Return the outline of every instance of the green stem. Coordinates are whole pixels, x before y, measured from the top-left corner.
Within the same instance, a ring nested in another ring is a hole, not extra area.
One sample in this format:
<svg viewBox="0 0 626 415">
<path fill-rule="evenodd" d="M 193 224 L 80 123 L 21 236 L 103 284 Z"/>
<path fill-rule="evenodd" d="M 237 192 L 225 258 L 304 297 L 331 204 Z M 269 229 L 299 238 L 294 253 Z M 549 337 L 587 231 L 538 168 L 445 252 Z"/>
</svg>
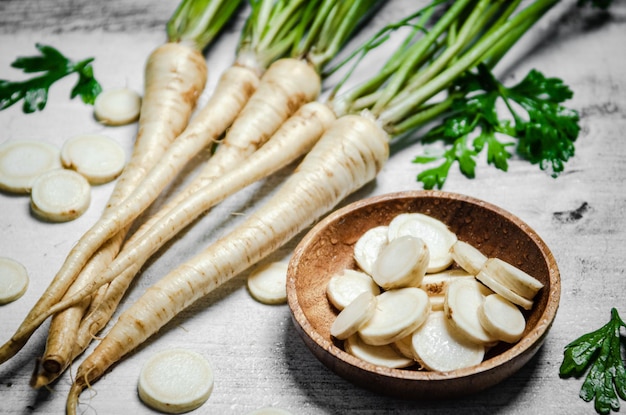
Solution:
<svg viewBox="0 0 626 415">
<path fill-rule="evenodd" d="M 242 0 L 183 0 L 179 5 L 168 22 L 166 28 L 169 42 L 179 42 L 188 44 L 198 50 L 202 50 L 208 46 L 220 32 L 224 26 L 230 19 L 241 4 Z"/>
<path fill-rule="evenodd" d="M 453 5 L 426 35 L 411 48 L 405 56 L 410 57 L 404 60 L 387 85 L 384 89 L 382 96 L 372 110 L 373 113 L 379 114 L 404 85 L 406 80 L 415 69 L 415 64 L 420 61 L 421 56 L 433 45 L 445 30 L 450 27 L 459 16 L 468 4 L 473 2 L 470 0 L 457 0 Z"/>
<path fill-rule="evenodd" d="M 399 123 L 418 107 L 436 94 L 449 86 L 462 73 L 478 64 L 494 45 L 510 47 L 518 36 L 511 36 L 505 43 L 501 43 L 502 39 L 512 33 L 516 33 L 516 27 L 531 22 L 535 22 L 551 7 L 559 0 L 539 0 L 532 4 L 512 18 L 504 22 L 498 27 L 479 40 L 475 45 L 452 65 L 444 70 L 430 81 L 414 92 L 411 96 L 397 102 L 392 106 L 387 106 L 384 111 L 380 113 L 379 120 L 391 129 L 393 125 Z"/>
</svg>

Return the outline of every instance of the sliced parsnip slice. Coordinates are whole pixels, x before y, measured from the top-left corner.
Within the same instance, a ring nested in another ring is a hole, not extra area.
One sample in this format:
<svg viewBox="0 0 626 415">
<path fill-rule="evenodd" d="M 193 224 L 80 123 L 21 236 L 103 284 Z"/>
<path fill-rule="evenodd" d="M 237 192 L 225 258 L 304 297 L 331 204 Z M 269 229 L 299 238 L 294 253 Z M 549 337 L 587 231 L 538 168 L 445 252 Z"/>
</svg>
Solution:
<svg viewBox="0 0 626 415">
<path fill-rule="evenodd" d="M 140 398 L 148 405 L 157 410 L 168 413 L 182 413 L 196 409 L 206 402 L 212 392 L 214 383 L 214 377 L 212 368 L 208 361 L 201 355 L 195 352 L 183 349 L 170 349 L 153 355 L 142 367 L 138 383 L 138 390 Z"/>
<path fill-rule="evenodd" d="M 0 257 L 0 304 L 6 304 L 16 300 L 24 294 L 29 284 L 29 279 L 27 271 L 21 263 L 10 258 Z"/>
<path fill-rule="evenodd" d="M 381 290 L 369 275 L 360 271 L 346 269 L 341 273 L 332 276 L 328 283 L 326 292 L 329 300 L 338 310 L 343 310 L 349 304 L 359 295 L 364 292 L 369 292 L 374 295 L 378 295 Z"/>
<path fill-rule="evenodd" d="M 523 297 L 513 291 L 503 284 L 493 275 L 487 270 L 483 268 L 476 276 L 476 279 L 480 281 L 494 292 L 500 295 L 516 305 L 518 305 L 526 310 L 530 310 L 533 305 L 533 301 Z"/>
<path fill-rule="evenodd" d="M 405 368 L 414 364 L 415 362 L 412 358 L 408 358 L 397 352 L 395 348 L 390 345 L 384 345 L 376 346 L 367 344 L 360 338 L 358 334 L 355 334 L 344 341 L 344 347 L 348 353 L 362 360 L 375 365 L 392 368 Z"/>
<path fill-rule="evenodd" d="M 491 345 L 498 340 L 485 330 L 481 324 L 478 315 L 478 311 L 482 304 L 486 295 L 492 294 L 489 290 L 481 284 L 475 279 L 463 279 L 456 280 L 448 285 L 444 307 L 445 315 L 449 319 L 451 324 L 470 341 L 484 345 Z"/>
<path fill-rule="evenodd" d="M 472 275 L 476 275 L 484 265 L 488 258 L 480 252 L 477 248 L 466 242 L 458 240 L 451 246 L 451 254 L 454 261 L 462 268 Z"/>
<path fill-rule="evenodd" d="M 34 213 L 43 219 L 55 222 L 63 222 L 75 219 L 82 215 L 86 211 L 90 204 L 91 198 L 91 189 L 87 180 L 82 175 L 72 170 L 58 169 L 44 173 L 36 178 L 33 184 L 31 192 L 31 208 Z"/>
<path fill-rule="evenodd" d="M 388 244 L 388 226 L 378 226 L 370 229 L 361 236 L 354 246 L 354 257 L 359 267 L 365 272 L 371 275 L 373 271 L 373 265 L 382 249 Z"/>
<path fill-rule="evenodd" d="M 285 303 L 287 299 L 286 288 L 287 271 L 288 265 L 286 262 L 272 262 L 254 269 L 249 275 L 247 280 L 247 284 L 250 294 L 258 301 L 265 304 L 281 304 Z"/>
<path fill-rule="evenodd" d="M 412 348 L 412 333 L 398 340 L 390 345 L 395 348 L 401 355 L 407 358 L 415 359 L 415 357 Z"/>
<path fill-rule="evenodd" d="M 531 300 L 543 286 L 541 282 L 520 269 L 498 258 L 490 258 L 484 263 L 484 268 L 487 273 L 504 285 L 512 291 L 527 299 Z"/>
<path fill-rule="evenodd" d="M 456 269 L 449 270 L 443 271 L 436 273 L 425 275 L 421 282 L 420 287 L 422 289 L 430 296 L 445 295 L 448 285 L 457 278 L 469 278 L 474 279 L 474 276 L 464 270 Z"/>
<path fill-rule="evenodd" d="M 471 342 L 459 336 L 449 325 L 448 320 L 442 311 L 431 312 L 427 320 L 412 336 L 412 349 L 415 357 L 421 365 L 430 370 L 444 372 L 472 366 L 481 363 L 484 357 L 485 349 L 483 345 Z"/>
<path fill-rule="evenodd" d="M 0 189 L 10 192 L 23 194 L 31 191 L 33 181 L 40 175 L 45 172 L 62 167 L 60 159 L 60 150 L 56 147 L 44 141 L 31 140 L 16 141 L 6 142 L 0 145 Z"/>
<path fill-rule="evenodd" d="M 382 249 L 378 257 L 374 263 L 372 277 L 379 286 L 386 290 L 408 287 L 412 286 L 415 287 L 419 286 L 426 272 L 429 262 L 429 251 L 425 242 L 419 238 L 408 235 L 396 238 Z"/>
<path fill-rule="evenodd" d="M 376 297 L 370 292 L 363 292 L 358 296 L 339 313 L 331 326 L 330 331 L 331 335 L 343 341 L 357 332 L 374 314 L 377 303 Z"/>
<path fill-rule="evenodd" d="M 402 236 L 408 235 L 420 238 L 425 241 L 429 249 L 430 259 L 427 272 L 432 273 L 440 271 L 449 267 L 453 261 L 450 249 L 457 240 L 456 234 L 450 231 L 444 223 L 427 215 L 418 213 L 405 213 L 397 216 L 392 220 L 388 226 L 388 237 L 390 241 Z"/>
<path fill-rule="evenodd" d="M 378 303 L 374 314 L 359 331 L 360 336 L 365 343 L 372 345 L 382 345 L 392 343 L 408 335 L 419 327 L 426 319 L 430 311 L 430 305 L 428 296 L 422 289 L 412 287 L 387 291 L 377 296 Z"/>
<path fill-rule="evenodd" d="M 64 167 L 75 170 L 82 175 L 92 184 L 101 184 L 106 183 L 114 179 L 121 173 L 125 166 L 126 160 L 126 156 L 122 147 L 115 141 L 107 136 L 95 134 L 87 134 L 74 137 L 66 140 L 61 150 L 61 159 Z"/>
<path fill-rule="evenodd" d="M 498 294 L 493 294 L 487 296 L 479 310 L 479 319 L 484 328 L 492 335 L 500 340 L 510 343 L 515 343 L 521 338 L 526 324 L 524 316 L 517 306 Z"/>
<path fill-rule="evenodd" d="M 94 113 L 97 120 L 101 123 L 107 125 L 123 125 L 131 123 L 138 120 L 141 106 L 141 98 L 138 93 L 127 88 L 118 88 L 109 90 L 103 91 L 97 96 L 94 105 Z"/>
</svg>

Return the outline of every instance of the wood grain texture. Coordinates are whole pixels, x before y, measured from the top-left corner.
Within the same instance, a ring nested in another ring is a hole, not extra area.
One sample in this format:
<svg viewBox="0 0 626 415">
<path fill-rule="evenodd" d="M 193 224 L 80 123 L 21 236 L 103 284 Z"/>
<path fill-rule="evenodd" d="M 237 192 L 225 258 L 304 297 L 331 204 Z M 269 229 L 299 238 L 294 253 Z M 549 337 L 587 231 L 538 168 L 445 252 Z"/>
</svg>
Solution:
<svg viewBox="0 0 626 415">
<path fill-rule="evenodd" d="M 190 308 L 95 385 L 93 392 L 84 392 L 81 407 L 87 414 L 154 413 L 137 398 L 136 380 L 143 361 L 154 352 L 169 347 L 186 347 L 206 355 L 215 368 L 215 390 L 207 403 L 196 413 L 241 414 L 262 406 L 278 406 L 299 414 L 414 414 L 526 414 L 530 413 L 591 414 L 594 408 L 577 397 L 581 379 L 559 379 L 558 372 L 564 346 L 578 336 L 603 325 L 609 318 L 610 307 L 615 305 L 626 318 L 626 172 L 624 134 L 626 130 L 626 59 L 626 2 L 615 1 L 610 13 L 577 10 L 573 1 L 563 2 L 541 22 L 497 68 L 505 83 L 519 80 L 532 68 L 563 79 L 576 92 L 569 105 L 580 112 L 582 129 L 575 154 L 558 180 L 524 161 L 513 159 L 507 174 L 481 163 L 473 181 L 454 171 L 444 189 L 480 198 L 503 208 L 525 221 L 544 239 L 557 260 L 562 280 L 562 297 L 558 314 L 546 342 L 530 362 L 510 378 L 487 391 L 460 400 L 412 402 L 384 397 L 357 387 L 334 375 L 309 352 L 294 328 L 287 305 L 271 307 L 254 302 L 245 289 L 245 273 Z M 0 0 L 0 80 L 19 76 L 9 65 L 16 56 L 33 54 L 35 42 L 51 44 L 73 58 L 95 56 L 94 69 L 105 87 L 127 85 L 141 91 L 145 57 L 165 39 L 164 25 L 178 3 L 174 0 Z M 29 212 L 27 198 L 0 193 L 0 254 L 25 263 L 32 282 L 27 292 L 19 301 L 0 307 L 0 342 L 6 340 L 41 293 L 77 239 L 97 219 L 112 190 L 112 183 L 93 188 L 92 205 L 85 215 L 73 222 L 62 224 L 39 223 Z M 293 166 L 223 202 L 154 257 L 134 284 L 122 307 L 131 303 L 155 280 L 239 222 L 254 204 L 266 200 L 289 173 Z M 16 107 L 0 112 L 0 141 L 39 138 L 61 146 L 66 138 L 85 132 L 105 132 L 130 151 L 136 126 L 105 129 L 94 121 L 90 109 L 68 98 L 71 80 L 52 87 L 49 106 L 41 113 L 25 115 Z M 48 390 L 34 391 L 27 385 L 35 360 L 44 348 L 46 325 L 14 359 L 0 366 L 0 414 L 61 413 L 72 376 L 68 372 Z M 370 196 L 420 188 L 415 179 L 420 167 L 410 161 L 424 149 L 418 144 L 396 150 L 378 178 L 350 197 L 341 205 Z M 221 70 L 231 63 L 244 12 L 207 53 L 210 71 L 209 94 Z M 412 2 L 392 0 L 377 14 L 372 28 L 402 16 Z M 191 177 L 204 156 L 199 156 L 165 193 L 171 193 Z M 288 259 L 299 238 L 295 239 L 268 260 Z"/>
</svg>

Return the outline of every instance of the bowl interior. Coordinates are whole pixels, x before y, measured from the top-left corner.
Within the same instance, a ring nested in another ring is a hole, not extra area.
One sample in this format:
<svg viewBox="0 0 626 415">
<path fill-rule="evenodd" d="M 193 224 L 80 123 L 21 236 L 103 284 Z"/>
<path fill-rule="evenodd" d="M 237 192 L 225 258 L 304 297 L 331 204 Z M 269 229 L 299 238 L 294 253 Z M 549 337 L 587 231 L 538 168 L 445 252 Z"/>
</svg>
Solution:
<svg viewBox="0 0 626 415">
<path fill-rule="evenodd" d="M 436 191 L 413 191 L 379 196 L 354 203 L 331 214 L 313 228 L 297 246 L 290 262 L 287 285 L 288 299 L 294 321 L 306 344 L 321 361 L 342 377 L 367 387 L 386 382 L 385 378 L 394 380 L 390 393 L 398 393 L 398 386 L 406 381 L 416 384 L 416 390 L 410 386 L 407 391 L 412 396 L 420 396 L 420 390 L 436 395 L 437 390 L 425 389 L 418 384 L 424 381 L 440 381 L 442 397 L 454 395 L 455 391 L 450 389 L 449 381 L 485 372 L 485 379 L 459 385 L 466 393 L 488 387 L 513 373 L 529 360 L 541 344 L 555 316 L 560 294 L 559 272 L 553 256 L 539 236 L 526 224 L 508 212 L 482 201 L 466 196 Z M 396 215 L 408 212 L 420 212 L 441 220 L 462 240 L 472 244 L 489 257 L 498 257 L 520 268 L 541 281 L 545 285 L 535 297 L 533 309 L 524 313 L 528 323 L 523 338 L 513 346 L 502 343 L 490 350 L 482 364 L 473 367 L 444 373 L 407 369 L 394 369 L 379 367 L 360 360 L 343 351 L 342 344 L 330 335 L 330 327 L 338 312 L 326 298 L 326 285 L 333 275 L 347 268 L 358 269 L 352 254 L 354 244 L 364 232 L 375 226 L 388 224 Z"/>
</svg>

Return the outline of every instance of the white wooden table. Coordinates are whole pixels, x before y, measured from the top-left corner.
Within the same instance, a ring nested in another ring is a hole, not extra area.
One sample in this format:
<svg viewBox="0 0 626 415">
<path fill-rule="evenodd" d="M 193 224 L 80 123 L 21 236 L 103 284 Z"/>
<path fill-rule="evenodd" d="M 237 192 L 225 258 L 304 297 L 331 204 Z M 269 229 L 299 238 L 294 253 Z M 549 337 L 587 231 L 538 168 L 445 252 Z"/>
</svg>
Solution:
<svg viewBox="0 0 626 415">
<path fill-rule="evenodd" d="M 568 105 L 580 112 L 582 130 L 576 146 L 577 152 L 558 180 L 524 161 L 512 160 L 508 174 L 480 165 L 476 179 L 469 180 L 454 171 L 444 190 L 466 194 L 494 203 L 522 218 L 542 236 L 557 259 L 562 278 L 562 297 L 559 312 L 544 346 L 530 363 L 509 379 L 485 392 L 457 401 L 418 402 L 389 399 L 358 388 L 331 373 L 309 353 L 293 327 L 287 305 L 267 306 L 253 301 L 244 287 L 246 274 L 242 274 L 174 320 L 152 340 L 102 378 L 81 400 L 84 413 L 113 414 L 145 414 L 154 413 L 140 402 L 136 392 L 137 373 L 145 359 L 157 351 L 178 345 L 204 353 L 214 365 L 216 384 L 211 398 L 197 413 L 242 414 L 259 407 L 278 406 L 297 414 L 390 413 L 417 413 L 517 414 L 538 413 L 571 414 L 593 413 L 593 407 L 577 397 L 582 380 L 558 378 L 564 345 L 578 336 L 606 323 L 613 305 L 626 317 L 626 185 L 626 146 L 623 135 L 626 130 L 626 4 L 617 1 L 610 14 L 581 12 L 568 0 L 551 12 L 504 62 L 500 72 L 506 81 L 518 80 L 532 68 L 563 79 L 576 93 Z M 0 78 L 14 79 L 19 75 L 8 66 L 17 55 L 34 55 L 36 42 L 52 45 L 74 59 L 94 56 L 96 75 L 105 87 L 127 86 L 141 92 L 145 59 L 148 53 L 164 41 L 164 25 L 178 1 L 120 0 L 1 0 L 0 5 Z M 0 342 L 6 341 L 49 282 L 76 240 L 99 216 L 114 184 L 95 186 L 89 211 L 76 221 L 62 224 L 43 223 L 30 215 L 27 197 L 0 193 L 0 254 L 20 261 L 27 267 L 32 282 L 26 294 L 18 301 L 0 307 Z M 90 131 L 108 134 L 130 151 L 136 125 L 108 129 L 94 122 L 90 108 L 67 98 L 73 79 L 53 86 L 46 111 L 24 116 L 18 105 L 0 113 L 0 141 L 36 138 L 60 145 L 69 137 Z M 285 171 L 228 199 L 149 262 L 123 304 L 130 304 L 151 282 L 236 224 L 253 204 L 268 197 L 290 171 Z M 62 413 L 71 379 L 69 371 L 48 390 L 33 390 L 27 384 L 36 359 L 44 348 L 47 323 L 17 356 L 0 367 L 0 414 Z M 417 145 L 396 152 L 377 179 L 350 197 L 345 203 L 373 195 L 421 187 L 414 179 L 420 168 L 410 162 L 422 149 Z M 211 91 L 220 72 L 231 63 L 243 14 L 208 53 L 210 76 L 207 92 Z M 394 0 L 382 9 L 372 24 L 379 26 L 402 15 L 410 3 L 405 0 Z M 297 242 L 297 238 L 269 259 L 286 259 Z M 174 186 L 178 186 L 193 175 L 194 163 Z"/>
</svg>

